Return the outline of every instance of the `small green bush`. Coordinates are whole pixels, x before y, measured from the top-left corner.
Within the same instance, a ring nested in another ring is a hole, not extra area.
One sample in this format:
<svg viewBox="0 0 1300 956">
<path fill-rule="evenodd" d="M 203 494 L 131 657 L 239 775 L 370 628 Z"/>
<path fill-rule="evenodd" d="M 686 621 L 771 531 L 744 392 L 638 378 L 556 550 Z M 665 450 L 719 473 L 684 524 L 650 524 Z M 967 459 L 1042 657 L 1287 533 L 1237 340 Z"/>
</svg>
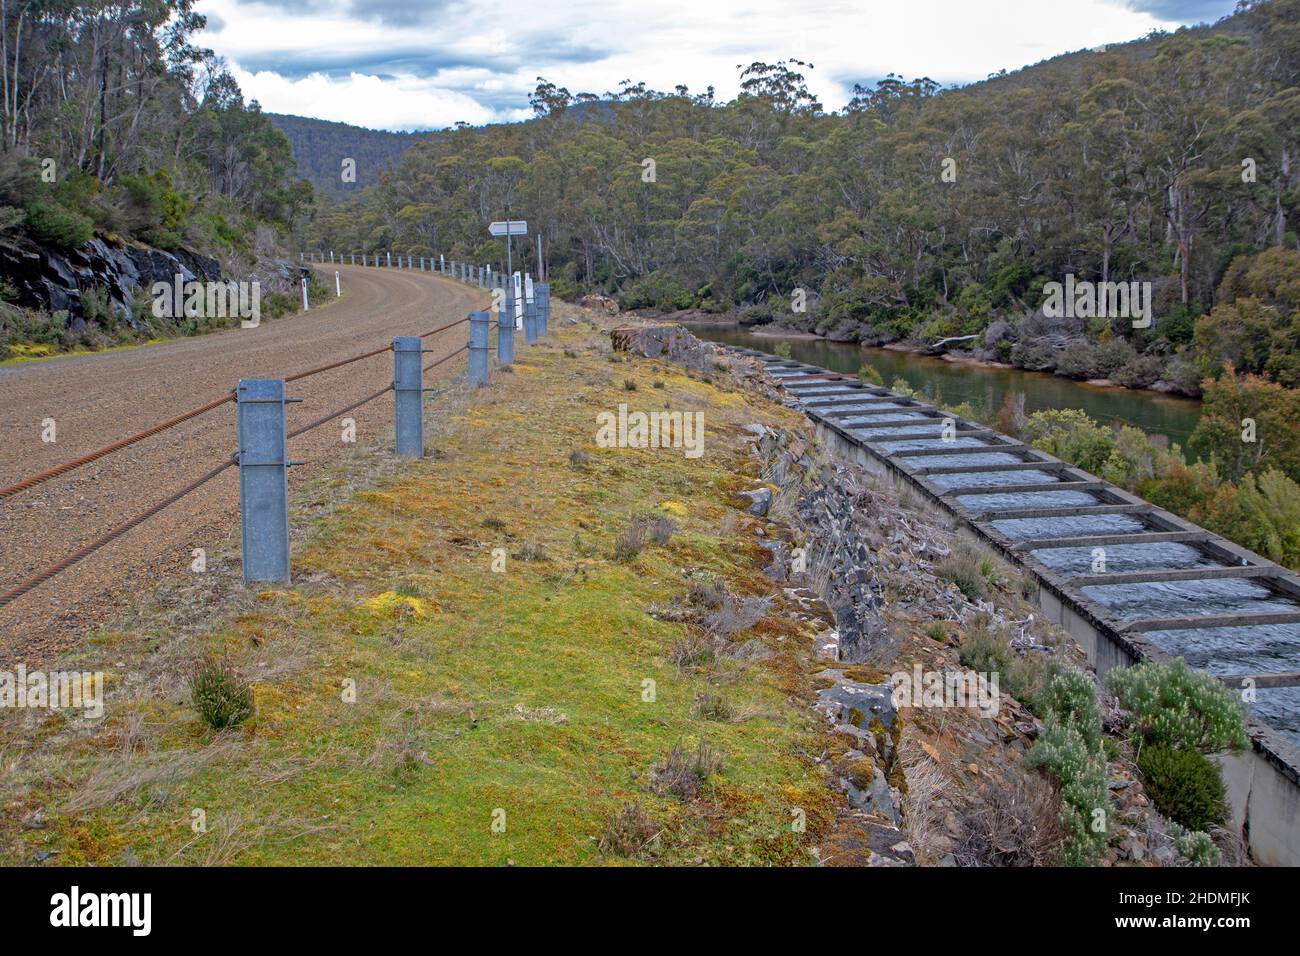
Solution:
<svg viewBox="0 0 1300 956">
<path fill-rule="evenodd" d="M 1107 682 L 1125 710 L 1133 730 L 1149 743 L 1209 753 L 1230 749 L 1242 749 L 1249 744 L 1242 705 L 1230 690 L 1205 672 L 1192 671 L 1181 658 L 1171 663 L 1147 662 L 1125 668 L 1114 668 L 1107 676 Z"/>
<path fill-rule="evenodd" d="M 1003 635 L 992 633 L 986 622 L 980 621 L 971 627 L 962 644 L 960 651 L 960 661 L 963 666 L 980 673 L 1005 675 L 1010 669 L 1015 656 L 1009 644 Z"/>
<path fill-rule="evenodd" d="M 783 360 L 790 360 L 792 356 L 792 349 L 788 342 L 778 342 L 773 349 L 773 353 Z"/>
<path fill-rule="evenodd" d="M 884 383 L 883 377 L 877 369 L 868 364 L 864 364 L 859 368 L 857 376 L 861 382 L 868 384 L 883 387 Z"/>
<path fill-rule="evenodd" d="M 1101 746 L 1102 724 L 1094 686 L 1087 676 L 1077 671 L 1058 671 L 1050 676 L 1031 702 L 1032 709 L 1041 716 L 1054 715 L 1061 721 L 1075 726 L 1090 751 L 1096 751 Z"/>
<path fill-rule="evenodd" d="M 1222 823 L 1226 817 L 1226 803 L 1225 788 L 1218 769 L 1205 755 L 1195 750 L 1177 749 L 1161 744 L 1148 744 L 1141 749 L 1138 758 L 1138 766 L 1144 777 L 1147 792 L 1159 810 L 1167 817 L 1192 830 L 1203 830 L 1210 825 Z"/>
<path fill-rule="evenodd" d="M 1061 788 L 1061 820 L 1068 836 L 1062 847 L 1062 863 L 1073 866 L 1094 865 L 1104 856 L 1108 842 L 1110 801 L 1106 781 L 1106 764 L 1103 756 L 1089 750 L 1083 737 L 1073 724 L 1062 722 L 1054 715 L 1048 715 L 1043 731 L 1026 757 L 1030 766 L 1046 771 L 1056 779 Z"/>
<path fill-rule="evenodd" d="M 1059 669 L 1057 662 L 1044 653 L 1031 653 L 1022 658 L 1018 657 L 1013 660 L 1005 680 L 1005 689 L 1033 711 L 1034 701 L 1047 682 Z"/>
<path fill-rule="evenodd" d="M 1222 853 L 1205 831 L 1187 830 L 1174 824 L 1173 832 L 1176 848 L 1180 854 L 1194 865 L 1208 867 L 1219 866 L 1222 861 Z"/>
<path fill-rule="evenodd" d="M 48 199 L 36 199 L 27 206 L 27 221 L 29 230 L 36 238 L 64 248 L 76 248 L 89 241 L 93 235 L 93 221 L 88 217 Z"/>
<path fill-rule="evenodd" d="M 967 600 L 974 602 L 987 596 L 989 582 L 983 572 L 982 562 L 985 556 L 976 544 L 960 539 L 950 554 L 937 564 L 936 570 L 940 576 L 954 584 Z"/>
<path fill-rule="evenodd" d="M 251 685 L 226 661 L 208 653 L 194 664 L 190 678 L 193 706 L 205 723 L 214 729 L 221 729 L 238 725 L 252 715 L 254 710 L 254 699 Z"/>
</svg>

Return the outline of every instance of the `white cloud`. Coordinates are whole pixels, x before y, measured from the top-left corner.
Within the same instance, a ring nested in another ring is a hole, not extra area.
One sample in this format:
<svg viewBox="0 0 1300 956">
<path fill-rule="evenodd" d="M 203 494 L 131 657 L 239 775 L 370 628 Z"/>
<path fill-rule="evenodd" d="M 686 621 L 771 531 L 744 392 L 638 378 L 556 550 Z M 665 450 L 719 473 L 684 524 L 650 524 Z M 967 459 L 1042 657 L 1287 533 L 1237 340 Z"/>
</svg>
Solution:
<svg viewBox="0 0 1300 956">
<path fill-rule="evenodd" d="M 440 128 L 462 121 L 475 125 L 526 118 L 532 113 L 526 109 L 509 112 L 492 111 L 466 93 L 440 88 L 411 77 L 400 77 L 384 80 L 372 75 L 354 73 L 345 78 L 331 78 L 317 73 L 293 81 L 270 71 L 251 73 L 235 68 L 234 73 L 248 100 L 256 99 L 267 111 L 307 116 L 381 129 L 404 130 Z"/>
<path fill-rule="evenodd" d="M 1062 52 L 1132 39 L 1179 22 L 1159 19 L 1186 8 L 1188 21 L 1200 20 L 1214 0 L 1143 2 L 1128 0 L 804 0 L 793 6 L 786 0 L 573 0 L 544 7 L 528 0 L 393 0 L 389 20 L 377 18 L 372 0 L 317 0 L 307 8 L 278 0 L 198 0 L 199 11 L 217 15 L 202 41 L 232 61 L 247 96 L 268 109 L 396 129 L 440 127 L 459 120 L 477 123 L 527 116 L 526 100 L 539 74 L 573 91 L 605 92 L 627 78 L 665 91 L 682 82 L 698 93 L 712 83 L 724 100 L 737 92 L 737 64 L 795 56 L 815 63 L 808 82 L 829 110 L 843 105 L 853 80 L 869 81 L 894 71 L 907 77 L 926 75 L 942 83 L 968 82 L 1005 68 L 1012 70 Z M 1234 0 L 1221 0 L 1226 14 Z"/>
</svg>

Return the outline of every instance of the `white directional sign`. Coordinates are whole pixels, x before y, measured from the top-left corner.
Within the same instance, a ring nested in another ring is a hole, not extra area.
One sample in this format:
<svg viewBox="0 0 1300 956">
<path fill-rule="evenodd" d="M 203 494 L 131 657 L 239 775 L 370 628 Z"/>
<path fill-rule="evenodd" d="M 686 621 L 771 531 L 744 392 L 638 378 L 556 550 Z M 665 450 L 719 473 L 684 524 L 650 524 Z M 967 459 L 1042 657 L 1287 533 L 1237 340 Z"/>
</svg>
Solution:
<svg viewBox="0 0 1300 956">
<path fill-rule="evenodd" d="M 509 220 L 507 221 L 498 221 L 490 223 L 489 228 L 490 234 L 497 237 L 514 236 L 523 236 L 528 235 L 527 222 L 522 220 Z"/>
</svg>

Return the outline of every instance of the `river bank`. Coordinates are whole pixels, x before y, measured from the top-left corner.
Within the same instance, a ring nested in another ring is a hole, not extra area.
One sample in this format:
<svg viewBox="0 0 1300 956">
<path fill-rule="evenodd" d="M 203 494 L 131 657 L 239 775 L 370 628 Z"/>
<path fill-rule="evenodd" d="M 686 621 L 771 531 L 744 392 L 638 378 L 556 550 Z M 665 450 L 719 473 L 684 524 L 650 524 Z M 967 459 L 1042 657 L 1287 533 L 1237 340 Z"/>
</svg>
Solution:
<svg viewBox="0 0 1300 956">
<path fill-rule="evenodd" d="M 807 334 L 761 333 L 734 325 L 709 325 L 690 326 L 705 340 L 771 352 L 781 341 L 789 345 L 792 358 L 817 366 L 855 375 L 863 364 L 873 366 L 887 385 L 900 378 L 926 397 L 952 404 L 966 402 L 995 414 L 1008 393 L 1023 393 L 1027 412 L 1067 408 L 1080 408 L 1098 421 L 1136 426 L 1150 437 L 1186 448 L 1200 415 L 1199 401 L 1150 390 L 1134 390 L 1075 380 L 1044 372 L 1035 372 L 1009 366 L 946 359 L 896 347 L 866 347 L 851 343 L 839 343 Z"/>
</svg>

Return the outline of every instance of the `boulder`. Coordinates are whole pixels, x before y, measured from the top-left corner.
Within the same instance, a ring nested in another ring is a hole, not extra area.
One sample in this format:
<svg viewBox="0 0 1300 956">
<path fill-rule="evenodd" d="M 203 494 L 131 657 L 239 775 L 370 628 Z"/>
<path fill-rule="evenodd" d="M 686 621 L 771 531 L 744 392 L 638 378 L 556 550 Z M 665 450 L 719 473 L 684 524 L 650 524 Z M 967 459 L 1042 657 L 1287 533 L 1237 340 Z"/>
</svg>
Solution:
<svg viewBox="0 0 1300 956">
<path fill-rule="evenodd" d="M 745 509 L 748 514 L 761 517 L 768 515 L 772 500 L 772 492 L 770 488 L 761 487 L 753 490 L 739 492 L 739 496 L 748 499 L 749 503 Z"/>
</svg>

